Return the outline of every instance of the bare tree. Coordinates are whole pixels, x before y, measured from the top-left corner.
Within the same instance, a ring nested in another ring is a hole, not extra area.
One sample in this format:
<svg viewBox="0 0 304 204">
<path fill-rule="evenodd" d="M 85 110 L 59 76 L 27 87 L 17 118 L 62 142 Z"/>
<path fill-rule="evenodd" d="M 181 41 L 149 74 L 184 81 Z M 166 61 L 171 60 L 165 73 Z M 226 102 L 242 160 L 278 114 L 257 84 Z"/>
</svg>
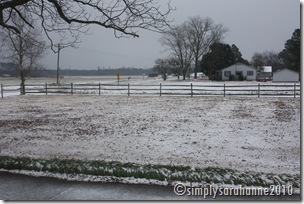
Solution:
<svg viewBox="0 0 304 204">
<path fill-rule="evenodd" d="M 189 45 L 187 37 L 187 33 L 186 30 L 185 25 L 181 25 L 174 28 L 164 33 L 160 40 L 163 46 L 168 47 L 166 48 L 170 51 L 173 58 L 177 59 L 179 63 L 181 73 L 183 76 L 183 80 L 187 79 L 186 78 L 186 75 L 191 65 L 191 63 L 193 59 L 193 54 L 192 50 Z"/>
<path fill-rule="evenodd" d="M 179 60 L 184 80 L 191 66 L 192 61 L 194 61 L 195 68 L 194 69 L 195 74 L 195 78 L 197 78 L 197 73 L 200 65 L 199 61 L 202 56 L 208 52 L 210 47 L 213 43 L 221 41 L 224 35 L 228 30 L 224 26 L 220 24 L 215 24 L 211 18 L 202 18 L 198 16 L 190 18 L 183 24 L 165 33 L 161 39 L 162 44 L 171 50 L 172 54 Z"/>
<path fill-rule="evenodd" d="M 268 65 L 264 63 L 267 63 L 265 62 L 263 54 L 259 53 L 255 53 L 252 58 L 251 61 L 251 65 L 258 69 L 258 71 L 262 71 L 260 69 L 260 67 L 265 66 L 266 66 Z"/>
<path fill-rule="evenodd" d="M 213 20 L 209 17 L 205 18 L 201 18 L 200 16 L 195 16 L 197 17 L 190 17 L 185 23 L 185 27 L 187 34 L 189 46 L 192 51 L 194 59 L 195 68 L 194 70 L 195 74 L 195 78 L 197 78 L 197 74 L 199 67 L 199 61 L 201 57 L 209 51 L 209 48 L 213 43 L 221 41 L 224 35 L 228 30 L 229 29 L 225 28 L 222 24 L 214 24 Z"/>
<path fill-rule="evenodd" d="M 161 74 L 164 81 L 168 78 L 167 77 L 169 70 L 170 66 L 169 68 L 169 60 L 167 59 L 158 59 L 155 61 L 155 65 L 153 69 L 159 74 Z"/>
<path fill-rule="evenodd" d="M 178 77 L 178 80 L 181 73 L 180 66 L 178 60 L 174 58 L 167 58 L 165 59 L 158 59 L 155 61 L 155 65 L 153 69 L 156 72 L 161 75 L 163 76 L 161 77 L 165 80 L 167 79 L 168 75 L 172 74 Z"/>
<path fill-rule="evenodd" d="M 274 51 L 266 51 L 262 53 L 255 53 L 252 58 L 251 61 L 251 65 L 252 65 L 258 69 L 260 71 L 259 69 L 263 66 L 272 66 L 273 71 L 284 68 L 284 64 L 282 58 L 280 58 L 279 54 Z"/>
<path fill-rule="evenodd" d="M 169 70 L 169 74 L 172 74 L 178 77 L 178 81 L 180 79 L 181 71 L 181 67 L 179 63 L 179 60 L 175 58 L 172 57 L 168 59 Z"/>
<path fill-rule="evenodd" d="M 114 30 L 115 36 L 119 37 L 124 36 L 130 36 L 139 37 L 138 33 L 138 29 L 145 29 L 162 32 L 168 27 L 168 15 L 173 10 L 168 2 L 168 7 L 164 10 L 153 0 L 98 0 L 94 1 L 90 0 L 72 0 L 68 1 L 60 0 L 6 0 L 0 2 L 0 25 L 4 28 L 19 34 L 23 31 L 12 21 L 12 15 L 18 15 L 23 22 L 25 27 L 34 28 L 34 24 L 29 19 L 39 19 L 44 32 L 51 42 L 53 52 L 55 44 L 61 44 L 61 46 L 68 46 L 73 45 L 78 42 L 80 33 L 86 33 L 88 30 L 87 25 L 95 25 Z M 59 34 L 60 38 L 60 42 L 52 42 L 55 39 L 54 34 Z M 26 11 L 26 15 L 23 15 L 22 10 Z"/>
<path fill-rule="evenodd" d="M 25 82 L 30 72 L 38 66 L 38 62 L 44 55 L 45 51 L 47 48 L 46 44 L 43 40 L 41 34 L 42 32 L 37 29 L 33 29 L 26 26 L 27 23 L 22 20 L 19 15 L 12 15 L 11 19 L 15 26 L 21 33 L 17 33 L 10 30 L 9 29 L 1 32 L 2 42 L 3 58 L 17 65 L 17 70 L 16 70 L 19 75 L 21 82 L 21 91 L 20 89 L 21 94 L 25 94 Z M 34 19 L 30 19 L 28 18 L 27 22 L 32 24 L 30 25 L 34 25 Z"/>
</svg>

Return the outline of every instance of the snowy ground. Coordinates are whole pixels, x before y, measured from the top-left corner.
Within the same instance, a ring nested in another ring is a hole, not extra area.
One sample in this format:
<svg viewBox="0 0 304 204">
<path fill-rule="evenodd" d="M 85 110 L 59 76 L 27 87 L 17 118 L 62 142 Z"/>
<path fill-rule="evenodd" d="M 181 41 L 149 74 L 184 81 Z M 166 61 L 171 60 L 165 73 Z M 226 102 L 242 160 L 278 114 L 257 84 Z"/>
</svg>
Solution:
<svg viewBox="0 0 304 204">
<path fill-rule="evenodd" d="M 288 174 L 300 174 L 300 99 L 286 98 L 196 97 L 148 97 L 104 96 L 76 96 L 26 96 L 0 99 L 0 156 L 41 158 L 48 159 L 56 158 L 63 159 L 98 160 L 128 162 L 143 164 L 159 164 L 184 165 L 203 168 L 210 167 L 230 168 L 241 172 L 250 171 L 269 173 Z"/>
</svg>

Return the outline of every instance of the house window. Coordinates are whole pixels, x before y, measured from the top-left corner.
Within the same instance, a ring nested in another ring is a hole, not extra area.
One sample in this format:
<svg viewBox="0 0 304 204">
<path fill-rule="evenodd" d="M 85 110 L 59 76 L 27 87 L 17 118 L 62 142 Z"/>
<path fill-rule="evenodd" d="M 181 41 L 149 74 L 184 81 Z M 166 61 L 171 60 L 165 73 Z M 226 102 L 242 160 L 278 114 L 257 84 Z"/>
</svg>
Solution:
<svg viewBox="0 0 304 204">
<path fill-rule="evenodd" d="M 225 71 L 224 74 L 224 76 L 229 77 L 231 75 L 231 71 Z"/>
<path fill-rule="evenodd" d="M 247 76 L 253 76 L 253 71 L 247 71 Z"/>
</svg>

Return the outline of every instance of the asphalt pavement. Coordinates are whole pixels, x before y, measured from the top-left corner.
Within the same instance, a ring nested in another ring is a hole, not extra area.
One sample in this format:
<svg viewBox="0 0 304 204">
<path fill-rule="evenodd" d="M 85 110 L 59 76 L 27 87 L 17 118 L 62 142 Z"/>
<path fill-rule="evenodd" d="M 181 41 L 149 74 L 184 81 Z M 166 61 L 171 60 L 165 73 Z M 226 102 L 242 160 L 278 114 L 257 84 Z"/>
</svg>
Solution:
<svg viewBox="0 0 304 204">
<path fill-rule="evenodd" d="M 112 183 L 90 182 L 81 182 L 61 180 L 60 179 L 43 177 L 35 177 L 23 175 L 4 172 L 0 172 L 0 200 L 11 201 L 26 201 L 41 200 L 45 201 L 72 200 L 79 200 L 83 201 L 92 200 L 97 200 L 110 201 L 114 200 L 118 201 L 123 200 L 181 200 L 213 200 L 212 196 L 205 199 L 201 196 L 179 196 L 174 193 L 174 188 L 170 186 L 140 185 L 128 184 Z M 218 200 L 264 200 L 268 201 L 273 200 L 300 200 L 300 195 L 293 195 L 291 196 L 220 196 L 215 199 Z"/>
</svg>

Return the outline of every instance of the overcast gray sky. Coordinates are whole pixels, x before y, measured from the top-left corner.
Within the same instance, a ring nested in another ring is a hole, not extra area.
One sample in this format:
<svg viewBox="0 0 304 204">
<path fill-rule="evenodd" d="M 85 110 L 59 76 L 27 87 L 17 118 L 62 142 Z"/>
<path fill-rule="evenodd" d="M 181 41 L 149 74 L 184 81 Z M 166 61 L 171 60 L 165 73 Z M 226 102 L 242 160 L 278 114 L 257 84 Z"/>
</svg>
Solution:
<svg viewBox="0 0 304 204">
<path fill-rule="evenodd" d="M 217 25 L 220 23 L 229 29 L 225 37 L 224 42 L 230 44 L 234 44 L 239 48 L 242 53 L 244 58 L 250 61 L 255 52 L 262 52 L 266 50 L 280 52 L 284 47 L 285 42 L 291 37 L 293 32 L 296 28 L 300 28 L 300 0 L 171 0 L 171 5 L 177 9 L 171 14 L 171 18 L 175 20 L 173 24 L 180 24 L 187 20 L 188 17 L 193 16 L 211 17 Z M 113 31 L 98 27 L 91 27 L 90 31 L 92 35 L 83 35 L 78 49 L 72 48 L 62 49 L 60 57 L 60 69 L 86 69 L 109 68 L 129 67 L 144 68 L 150 68 L 154 66 L 154 61 L 158 58 L 166 58 L 167 56 L 159 41 L 160 34 L 144 30 L 139 30 L 140 38 L 124 38 L 118 39 L 113 35 Z M 46 68 L 55 69 L 57 65 L 57 55 L 50 51 L 42 62 Z M 167 0 L 159 0 L 160 4 L 166 6 Z"/>
</svg>

